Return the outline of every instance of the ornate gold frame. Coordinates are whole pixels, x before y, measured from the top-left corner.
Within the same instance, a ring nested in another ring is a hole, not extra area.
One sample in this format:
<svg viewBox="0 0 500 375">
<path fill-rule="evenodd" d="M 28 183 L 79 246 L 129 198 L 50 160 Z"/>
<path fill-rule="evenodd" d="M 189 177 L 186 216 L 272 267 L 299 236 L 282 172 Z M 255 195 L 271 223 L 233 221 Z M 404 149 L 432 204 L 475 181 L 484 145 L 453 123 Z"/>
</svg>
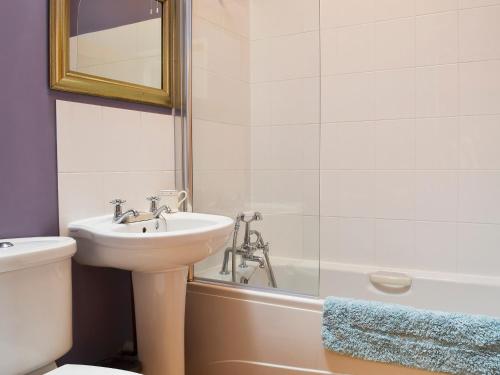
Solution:
<svg viewBox="0 0 500 375">
<path fill-rule="evenodd" d="M 50 88 L 57 90 L 91 95 L 170 107 L 174 105 L 173 95 L 175 80 L 174 64 L 176 60 L 177 50 L 175 39 L 177 23 L 177 13 L 175 7 L 176 0 L 159 0 L 164 3 L 163 10 L 163 38 L 162 89 L 158 89 L 140 85 L 72 71 L 70 70 L 69 59 L 70 13 L 70 0 L 50 0 Z"/>
</svg>

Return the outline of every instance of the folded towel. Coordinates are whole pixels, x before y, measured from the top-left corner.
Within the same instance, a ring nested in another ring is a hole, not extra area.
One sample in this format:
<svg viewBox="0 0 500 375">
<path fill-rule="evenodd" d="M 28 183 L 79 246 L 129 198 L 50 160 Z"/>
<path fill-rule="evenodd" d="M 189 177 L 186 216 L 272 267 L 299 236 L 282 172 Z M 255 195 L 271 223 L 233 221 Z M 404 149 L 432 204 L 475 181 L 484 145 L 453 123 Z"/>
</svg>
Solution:
<svg viewBox="0 0 500 375">
<path fill-rule="evenodd" d="M 362 359 L 395 364 L 427 370 L 455 374 L 500 375 L 500 319 L 484 316 L 421 310 L 405 306 L 330 297 L 325 300 L 324 306 L 322 334 L 324 347 L 332 351 Z"/>
</svg>

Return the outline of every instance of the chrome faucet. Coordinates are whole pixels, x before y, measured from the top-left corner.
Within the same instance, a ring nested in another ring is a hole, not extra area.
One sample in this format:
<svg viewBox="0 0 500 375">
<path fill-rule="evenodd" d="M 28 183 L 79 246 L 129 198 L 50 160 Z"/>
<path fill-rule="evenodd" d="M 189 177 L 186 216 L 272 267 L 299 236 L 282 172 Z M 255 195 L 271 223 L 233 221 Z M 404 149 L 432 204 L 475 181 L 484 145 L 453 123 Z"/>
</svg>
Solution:
<svg viewBox="0 0 500 375">
<path fill-rule="evenodd" d="M 135 217 L 139 216 L 139 212 L 133 209 L 127 210 L 128 211 L 122 213 L 122 204 L 126 203 L 126 201 L 118 198 L 111 201 L 110 203 L 114 205 L 114 210 L 113 223 L 117 224 L 121 224 L 124 223 L 127 218 L 132 216 Z"/>
<path fill-rule="evenodd" d="M 150 211 L 156 219 L 160 217 L 161 213 L 165 212 L 169 214 L 173 212 L 172 211 L 170 207 L 166 205 L 162 205 L 161 207 L 157 207 L 159 200 L 160 202 L 160 197 L 158 196 L 153 196 L 146 198 L 151 202 L 150 205 Z"/>
<path fill-rule="evenodd" d="M 250 229 L 250 223 L 254 221 L 259 221 L 263 220 L 262 214 L 258 212 L 251 212 L 247 213 L 241 213 L 237 215 L 233 235 L 233 245 L 225 250 L 224 255 L 223 263 L 220 274 L 224 275 L 228 275 L 229 256 L 232 255 L 231 269 L 232 281 L 236 283 L 236 272 L 237 254 L 241 257 L 239 267 L 244 268 L 248 267 L 246 262 L 254 262 L 258 263 L 259 268 L 266 270 L 269 283 L 272 287 L 277 288 L 277 284 L 273 270 L 269 258 L 269 243 L 264 242 L 262 235 L 259 231 Z M 240 228 L 241 222 L 245 223 L 245 233 L 243 243 L 237 247 L 237 241 L 238 233 Z M 258 251 L 262 251 L 262 257 L 254 254 Z M 252 241 L 252 236 L 256 237 L 255 241 Z"/>
</svg>

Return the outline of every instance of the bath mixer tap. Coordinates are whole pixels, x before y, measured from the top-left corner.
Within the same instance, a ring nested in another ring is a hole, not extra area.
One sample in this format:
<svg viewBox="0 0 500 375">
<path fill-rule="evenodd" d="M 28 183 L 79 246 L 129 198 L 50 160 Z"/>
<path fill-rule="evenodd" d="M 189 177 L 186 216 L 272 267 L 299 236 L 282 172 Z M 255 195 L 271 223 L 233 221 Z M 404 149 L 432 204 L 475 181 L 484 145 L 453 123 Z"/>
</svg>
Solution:
<svg viewBox="0 0 500 375">
<path fill-rule="evenodd" d="M 277 284 L 273 270 L 269 258 L 269 244 L 264 241 L 260 231 L 250 229 L 250 224 L 254 221 L 259 221 L 263 220 L 262 214 L 258 212 L 247 212 L 238 214 L 235 221 L 232 246 L 225 250 L 224 255 L 223 263 L 220 274 L 225 275 L 229 275 L 229 257 L 231 254 L 231 269 L 232 281 L 236 282 L 237 278 L 236 271 L 237 256 L 240 255 L 240 261 L 239 268 L 244 268 L 248 267 L 247 262 L 254 262 L 258 263 L 259 268 L 266 270 L 269 283 L 272 287 L 277 288 Z M 243 242 L 240 246 L 237 246 L 237 240 L 241 222 L 245 223 L 245 232 Z M 258 251 L 262 251 L 262 256 L 254 255 Z M 252 241 L 252 237 L 256 237 L 255 241 Z"/>
</svg>

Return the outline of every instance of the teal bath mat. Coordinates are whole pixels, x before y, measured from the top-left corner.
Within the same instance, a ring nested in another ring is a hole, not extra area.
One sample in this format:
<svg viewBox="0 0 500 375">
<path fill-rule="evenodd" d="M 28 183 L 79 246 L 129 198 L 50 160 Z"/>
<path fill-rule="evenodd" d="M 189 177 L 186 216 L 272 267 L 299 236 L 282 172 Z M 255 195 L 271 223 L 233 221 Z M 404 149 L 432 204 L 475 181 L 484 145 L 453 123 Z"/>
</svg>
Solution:
<svg viewBox="0 0 500 375">
<path fill-rule="evenodd" d="M 324 347 L 338 353 L 362 359 L 394 364 L 432 371 L 463 375 L 500 375 L 500 319 L 483 316 L 420 310 L 405 306 L 330 297 L 325 300 L 323 316 L 322 336 Z"/>
</svg>

